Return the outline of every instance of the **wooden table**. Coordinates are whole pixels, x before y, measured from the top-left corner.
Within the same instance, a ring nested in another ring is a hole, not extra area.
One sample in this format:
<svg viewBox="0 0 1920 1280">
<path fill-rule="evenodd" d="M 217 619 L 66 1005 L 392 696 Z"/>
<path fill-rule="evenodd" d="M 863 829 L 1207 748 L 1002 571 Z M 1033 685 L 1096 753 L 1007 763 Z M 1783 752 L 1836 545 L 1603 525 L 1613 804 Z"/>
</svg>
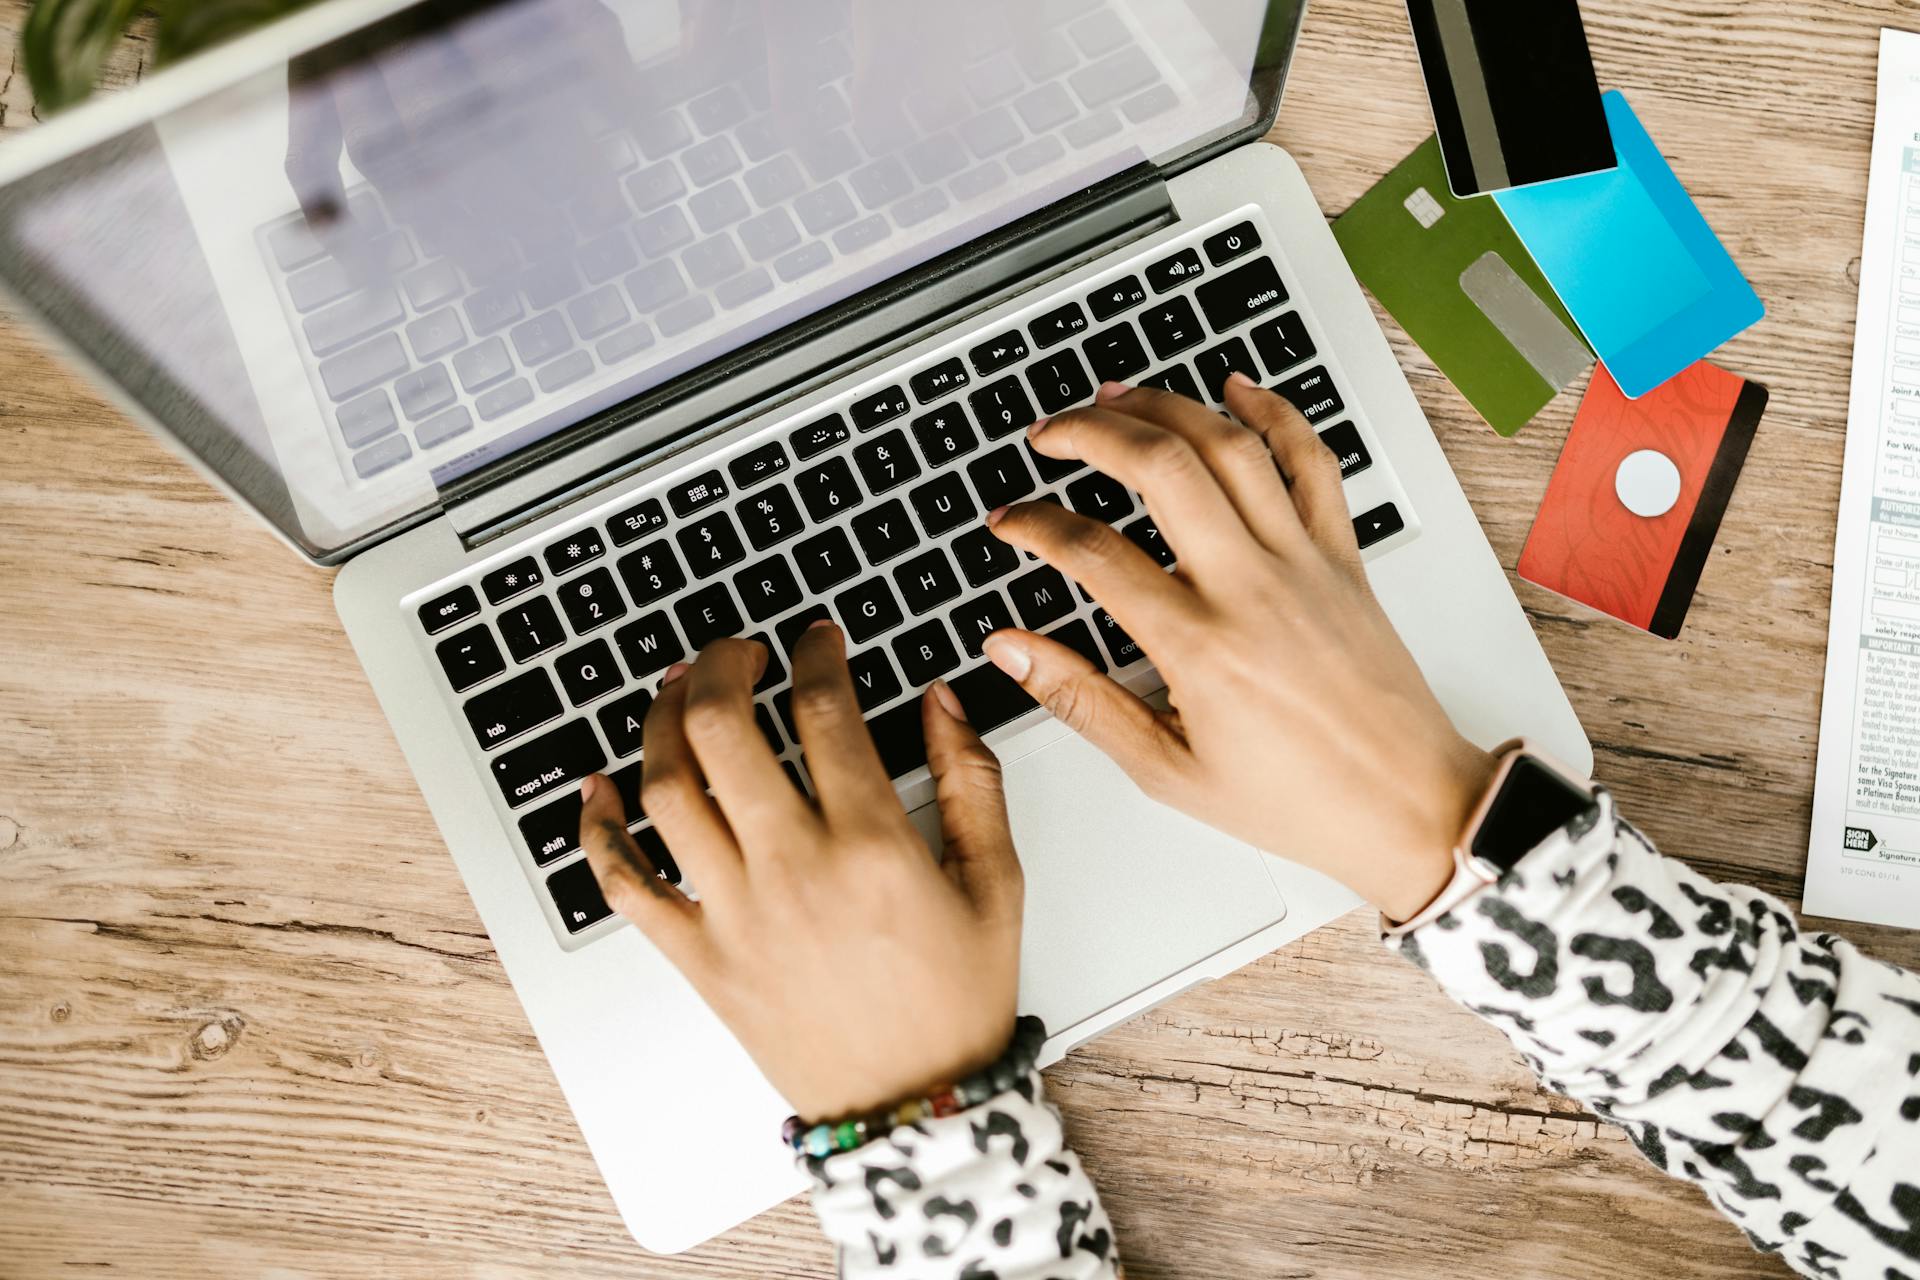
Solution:
<svg viewBox="0 0 1920 1280">
<path fill-rule="evenodd" d="M 84 1267 L 142 1276 L 823 1276 L 831 1266 L 804 1202 L 794 1201 L 681 1258 L 647 1256 L 624 1232 L 331 610 L 328 575 L 306 568 L 49 358 L 18 325 L 0 326 L 0 1273 L 45 1277 Z M 1489 1276 L 1781 1275 L 1691 1190 L 1652 1173 L 1618 1132 L 1537 1088 L 1506 1042 L 1381 949 L 1358 915 L 1117 1029 L 1049 1073 L 1138 1277 L 1434 1277 L 1465 1263 Z M 1623 88 L 1770 308 L 1768 320 L 1723 352 L 1723 363 L 1772 387 L 1772 404 L 1681 639 L 1653 640 L 1525 584 L 1515 584 L 1595 744 L 1598 774 L 1669 853 L 1797 902 L 1806 843 L 1879 25 L 1920 22 L 1911 4 L 1886 0 L 1587 0 L 1587 21 L 1604 84 Z M 1321 0 L 1310 18 L 1277 137 L 1299 157 L 1327 211 L 1343 209 L 1431 130 L 1410 40 L 1398 0 Z M 1495 438 L 1389 320 L 1397 351 L 1504 564 L 1513 564 L 1577 401 L 1567 394 L 1514 441 Z M 0 129 L 33 122 L 13 43 L 24 0 L 0 0 Z M 1887 960 L 1920 965 L 1920 934 L 1847 925 L 1845 932 Z M 124 45 L 111 78 L 138 77 L 146 45 Z"/>
</svg>

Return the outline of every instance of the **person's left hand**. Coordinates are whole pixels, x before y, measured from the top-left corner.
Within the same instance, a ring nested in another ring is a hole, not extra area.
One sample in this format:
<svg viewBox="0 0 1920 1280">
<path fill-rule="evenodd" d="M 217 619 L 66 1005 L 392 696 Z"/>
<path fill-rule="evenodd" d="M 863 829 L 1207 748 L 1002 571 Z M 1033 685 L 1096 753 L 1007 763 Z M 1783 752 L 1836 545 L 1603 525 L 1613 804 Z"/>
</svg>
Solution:
<svg viewBox="0 0 1920 1280">
<path fill-rule="evenodd" d="M 755 723 L 753 689 L 768 657 L 760 643 L 730 638 L 708 645 L 691 668 L 672 667 L 646 719 L 641 804 L 701 898 L 697 903 L 656 876 L 630 834 L 617 787 L 598 774 L 583 784 L 582 842 L 608 904 L 639 927 L 683 973 L 802 1117 L 818 1122 L 852 1116 L 924 1095 L 992 1064 L 1008 1046 L 1015 1020 L 1023 881 L 1009 831 L 998 762 L 964 719 L 952 690 L 938 684 L 923 701 L 923 725 L 942 818 L 945 860 L 936 864 L 898 799 L 861 716 L 838 628 L 819 623 L 802 635 L 793 658 L 793 715 L 819 797 L 815 805 L 790 784 Z"/>
</svg>

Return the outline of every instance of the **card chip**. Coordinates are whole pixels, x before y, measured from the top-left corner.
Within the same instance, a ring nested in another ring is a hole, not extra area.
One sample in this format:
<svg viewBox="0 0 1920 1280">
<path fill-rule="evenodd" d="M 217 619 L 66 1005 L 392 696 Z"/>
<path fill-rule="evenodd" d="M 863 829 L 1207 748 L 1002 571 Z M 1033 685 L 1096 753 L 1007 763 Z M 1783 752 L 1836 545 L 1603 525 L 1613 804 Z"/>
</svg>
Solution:
<svg viewBox="0 0 1920 1280">
<path fill-rule="evenodd" d="M 1404 206 L 1423 228 L 1431 229 L 1444 215 L 1444 209 L 1424 186 L 1415 190 L 1404 202 Z"/>
</svg>

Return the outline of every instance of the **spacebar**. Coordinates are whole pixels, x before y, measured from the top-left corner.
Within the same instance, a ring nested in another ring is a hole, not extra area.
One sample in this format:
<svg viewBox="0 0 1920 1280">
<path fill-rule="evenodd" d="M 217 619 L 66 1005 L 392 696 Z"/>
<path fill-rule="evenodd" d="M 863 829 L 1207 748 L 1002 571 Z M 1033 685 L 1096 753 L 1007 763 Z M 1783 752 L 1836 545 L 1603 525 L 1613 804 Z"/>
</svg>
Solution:
<svg viewBox="0 0 1920 1280">
<path fill-rule="evenodd" d="M 950 682 L 976 731 L 983 733 L 1007 723 L 1038 704 L 997 667 L 986 665 L 953 678 Z M 922 728 L 921 699 L 915 698 L 867 720 L 882 761 L 890 777 L 899 778 L 928 762 Z"/>
</svg>

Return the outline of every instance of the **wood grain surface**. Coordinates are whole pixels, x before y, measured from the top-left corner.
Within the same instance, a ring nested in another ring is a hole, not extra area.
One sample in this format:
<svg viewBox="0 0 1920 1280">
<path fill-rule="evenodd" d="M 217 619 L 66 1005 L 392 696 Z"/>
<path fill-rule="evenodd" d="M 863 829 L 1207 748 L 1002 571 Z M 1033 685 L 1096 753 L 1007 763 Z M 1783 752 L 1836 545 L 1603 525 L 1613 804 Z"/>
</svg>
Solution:
<svg viewBox="0 0 1920 1280">
<path fill-rule="evenodd" d="M 329 575 L 307 568 L 55 363 L 17 323 L 0 322 L 0 1275 L 184 1277 L 828 1276 L 832 1262 L 798 1200 L 679 1258 L 646 1255 L 622 1227 L 331 610 Z M 1051 1085 L 1103 1189 L 1134 1277 L 1675 1276 L 1779 1275 L 1694 1191 L 1653 1174 L 1618 1132 L 1537 1088 L 1506 1042 L 1383 951 L 1358 915 L 1116 1029 L 1050 1072 Z M 1599 776 L 1669 853 L 1798 902 L 1808 822 L 1879 26 L 1920 26 L 1913 0 L 1586 0 L 1602 84 L 1623 89 L 1770 308 L 1767 320 L 1721 354 L 1722 363 L 1771 387 L 1773 400 L 1680 640 L 1654 640 L 1520 582 L 1517 589 L 1595 744 Z M 1410 39 L 1398 0 L 1318 0 L 1276 135 L 1300 160 L 1329 214 L 1342 210 L 1431 130 Z M 1513 565 L 1579 397 L 1569 392 L 1514 441 L 1494 437 L 1389 319 L 1382 322 L 1503 563 Z M 15 47 L 23 0 L 0 0 L 0 138 L 35 123 Z M 1877 956 L 1920 965 L 1920 933 L 1842 927 Z M 138 78 L 147 48 L 138 31 L 115 55 L 111 81 Z"/>
</svg>

